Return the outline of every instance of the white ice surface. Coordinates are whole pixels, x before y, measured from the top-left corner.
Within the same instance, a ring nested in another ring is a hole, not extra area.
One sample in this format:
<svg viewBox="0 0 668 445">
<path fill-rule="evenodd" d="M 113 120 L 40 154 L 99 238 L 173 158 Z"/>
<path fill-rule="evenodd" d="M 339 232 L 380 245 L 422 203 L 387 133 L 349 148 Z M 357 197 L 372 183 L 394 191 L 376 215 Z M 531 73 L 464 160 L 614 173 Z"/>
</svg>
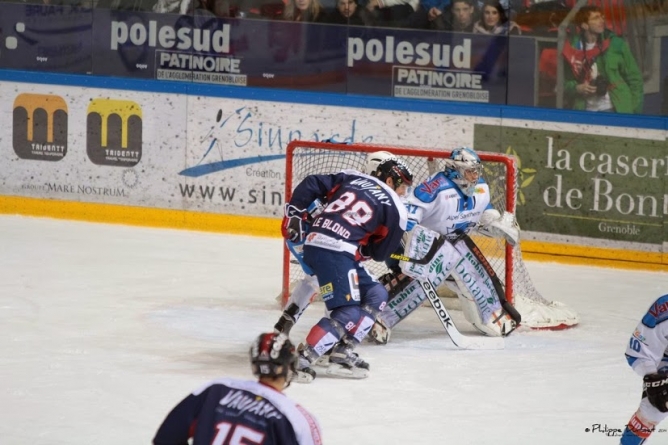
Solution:
<svg viewBox="0 0 668 445">
<path fill-rule="evenodd" d="M 248 345 L 259 332 L 271 330 L 280 312 L 274 299 L 280 287 L 281 240 L 5 216 L 0 216 L 0 441 L 1 445 L 148 444 L 167 412 L 192 390 L 216 376 L 251 377 L 247 357 Z M 619 438 L 584 431 L 595 423 L 621 429 L 638 405 L 641 380 L 628 368 L 623 353 L 632 330 L 653 299 L 668 292 L 668 274 L 537 263 L 528 263 L 533 280 L 547 298 L 560 300 L 579 311 L 581 326 L 564 332 L 519 332 L 508 338 L 503 352 L 455 351 L 430 308 L 423 308 L 396 328 L 388 346 L 362 345 L 358 352 L 372 364 L 372 374 L 367 380 L 355 381 L 320 378 L 310 385 L 293 385 L 286 391 L 318 417 L 323 429 L 325 444 L 467 444 L 512 445 L 617 444 Z M 293 331 L 293 338 L 300 341 L 322 313 L 323 305 L 313 305 Z M 648 444 L 668 443 L 668 433 L 655 433 Z"/>
</svg>

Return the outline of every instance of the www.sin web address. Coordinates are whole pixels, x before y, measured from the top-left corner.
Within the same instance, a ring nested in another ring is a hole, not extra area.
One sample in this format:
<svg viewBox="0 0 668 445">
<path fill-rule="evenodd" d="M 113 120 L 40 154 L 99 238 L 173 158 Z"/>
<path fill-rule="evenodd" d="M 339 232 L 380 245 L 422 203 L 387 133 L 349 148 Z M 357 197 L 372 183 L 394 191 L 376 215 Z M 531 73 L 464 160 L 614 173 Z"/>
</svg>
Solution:
<svg viewBox="0 0 668 445">
<path fill-rule="evenodd" d="M 265 186 L 259 189 L 249 189 L 246 198 L 233 187 L 183 184 L 179 184 L 179 189 L 182 197 L 203 200 L 229 202 L 245 202 L 251 204 L 258 204 L 283 205 L 283 192 L 267 190 Z"/>
</svg>

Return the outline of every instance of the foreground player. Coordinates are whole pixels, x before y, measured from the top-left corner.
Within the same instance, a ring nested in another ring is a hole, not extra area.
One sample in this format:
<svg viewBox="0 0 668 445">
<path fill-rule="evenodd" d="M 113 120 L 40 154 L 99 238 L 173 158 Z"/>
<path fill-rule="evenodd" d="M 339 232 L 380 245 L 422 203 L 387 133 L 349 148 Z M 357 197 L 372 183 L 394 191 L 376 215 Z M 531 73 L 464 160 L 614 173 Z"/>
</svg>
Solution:
<svg viewBox="0 0 668 445">
<path fill-rule="evenodd" d="M 168 415 L 158 430 L 153 441 L 153 445 L 187 445 L 189 439 L 193 438 L 192 445 L 232 444 L 285 445 L 321 445 L 322 441 L 319 425 L 313 416 L 282 393 L 283 389 L 287 387 L 294 372 L 297 359 L 295 347 L 286 336 L 273 333 L 265 333 L 257 337 L 250 350 L 251 369 L 258 381 L 227 379 L 214 380 L 186 397 Z"/>
<path fill-rule="evenodd" d="M 383 261 L 398 248 L 407 223 L 406 211 L 399 197 L 412 182 L 412 174 L 406 165 L 396 157 L 391 156 L 378 165 L 376 177 L 352 170 L 330 175 L 309 175 L 297 186 L 287 207 L 283 228 L 283 237 L 297 243 L 305 234 L 304 222 L 309 220 L 308 207 L 316 200 L 328 203 L 309 227 L 303 250 L 303 262 L 314 274 L 320 287 L 320 294 L 330 314 L 323 318 L 311 329 L 301 352 L 296 381 L 307 383 L 316 377 L 311 365 L 331 349 L 327 374 L 341 377 L 362 378 L 368 375 L 369 365 L 352 351 L 368 333 L 377 314 L 384 308 L 388 295 L 384 287 L 371 277 L 360 263 L 368 259 Z"/>
<path fill-rule="evenodd" d="M 418 243 L 425 238 L 426 234 L 436 232 L 454 243 L 462 233 L 470 233 L 475 227 L 480 232 L 490 236 L 503 237 L 514 246 L 519 238 L 519 230 L 515 224 L 513 215 L 505 212 L 503 216 L 491 206 L 489 185 L 482 178 L 482 165 L 479 157 L 472 148 L 457 148 L 445 162 L 444 171 L 435 174 L 413 189 L 406 202 L 409 220 L 408 227 L 412 236 L 406 244 L 405 254 L 414 257 L 421 250 L 427 250 Z M 477 289 L 468 289 L 453 279 L 455 263 L 463 256 L 473 257 L 462 252 L 465 248 L 460 247 L 458 252 L 447 242 L 431 263 L 423 267 L 412 266 L 413 271 L 419 269 L 423 276 L 418 273 L 410 275 L 404 264 L 403 273 L 396 264 L 390 266 L 393 272 L 381 278 L 390 290 L 389 303 L 378 317 L 370 335 L 377 343 L 384 344 L 389 341 L 390 329 L 420 306 L 426 297 L 424 291 L 412 278 L 429 279 L 434 287 L 444 283 L 458 295 L 466 319 L 484 334 L 491 336 L 505 336 L 514 330 L 519 320 L 519 314 L 495 290 L 489 290 L 487 297 L 497 300 L 488 306 L 488 298 L 474 298 Z M 472 267 L 485 273 L 484 268 L 476 267 L 475 259 L 471 259 Z M 486 279 L 483 275 L 480 279 L 480 288 L 490 288 L 483 285 Z M 513 312 L 515 320 L 506 313 L 506 308 Z"/>
<path fill-rule="evenodd" d="M 643 390 L 640 405 L 629 421 L 620 441 L 620 445 L 638 445 L 644 443 L 654 430 L 656 426 L 668 416 L 668 295 L 664 295 L 656 300 L 645 314 L 633 333 L 626 351 L 626 357 L 629 364 L 635 372 L 643 378 Z"/>
</svg>

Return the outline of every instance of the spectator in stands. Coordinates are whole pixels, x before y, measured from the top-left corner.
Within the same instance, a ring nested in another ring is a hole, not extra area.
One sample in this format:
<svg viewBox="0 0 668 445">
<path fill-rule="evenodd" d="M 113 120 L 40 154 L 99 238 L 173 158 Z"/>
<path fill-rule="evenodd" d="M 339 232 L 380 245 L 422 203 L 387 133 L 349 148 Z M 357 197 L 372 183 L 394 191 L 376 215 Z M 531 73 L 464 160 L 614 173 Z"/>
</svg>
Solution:
<svg viewBox="0 0 668 445">
<path fill-rule="evenodd" d="M 616 112 L 623 113 L 643 113 L 643 78 L 627 42 L 605 27 L 605 20 L 601 8 L 594 6 L 584 6 L 576 14 L 574 22 L 578 28 L 565 43 L 563 53 L 566 63 L 564 70 L 564 90 L 565 98 L 570 100 L 571 108 L 579 110 Z"/>
<path fill-rule="evenodd" d="M 359 7 L 358 0 L 338 0 L 335 9 L 332 14 L 329 15 L 328 20 L 329 23 L 338 24 L 344 24 L 358 26 L 373 26 L 374 20 L 370 13 L 364 8 Z"/>
<path fill-rule="evenodd" d="M 283 14 L 283 18 L 288 21 L 311 22 L 324 22 L 326 19 L 325 11 L 320 2 L 320 0 L 287 0 Z"/>
<path fill-rule="evenodd" d="M 144 11 L 148 12 L 153 10 L 152 9 L 155 4 L 155 0 L 98 0 L 95 7 L 99 9 L 108 9 L 122 11 Z"/>
<path fill-rule="evenodd" d="M 428 16 L 430 29 L 455 31 L 456 32 L 473 32 L 473 27 L 476 20 L 475 11 L 474 0 L 454 0 L 446 10 L 431 7 Z"/>
<path fill-rule="evenodd" d="M 191 7 L 191 0 L 158 0 L 153 7 L 153 12 L 164 13 L 172 13 L 185 15 Z"/>
<path fill-rule="evenodd" d="M 485 0 L 482 7 L 481 18 L 473 25 L 473 32 L 478 33 L 496 35 L 520 35 L 521 31 L 518 25 L 514 22 L 509 20 L 507 13 L 499 0 Z"/>
<path fill-rule="evenodd" d="M 445 11 L 449 10 L 451 4 L 451 0 L 420 0 L 419 8 L 422 8 L 427 14 L 428 28 L 433 29 L 437 29 L 433 24 L 433 22 L 437 17 L 442 15 Z"/>
<path fill-rule="evenodd" d="M 386 27 L 398 27 L 407 28 L 424 29 L 428 27 L 427 12 L 424 8 L 420 7 L 420 0 L 369 0 L 366 6 L 366 8 L 373 16 L 378 25 Z"/>
</svg>

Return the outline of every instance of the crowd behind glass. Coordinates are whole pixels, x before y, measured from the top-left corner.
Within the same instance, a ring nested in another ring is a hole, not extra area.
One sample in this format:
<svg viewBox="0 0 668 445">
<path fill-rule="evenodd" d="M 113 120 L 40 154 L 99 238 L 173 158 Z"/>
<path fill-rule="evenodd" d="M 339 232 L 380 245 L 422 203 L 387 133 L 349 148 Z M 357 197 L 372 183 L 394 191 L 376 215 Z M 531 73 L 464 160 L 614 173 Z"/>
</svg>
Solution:
<svg viewBox="0 0 668 445">
<path fill-rule="evenodd" d="M 538 55 L 534 70 L 537 86 L 534 105 L 551 108 L 569 108 L 579 110 L 636 114 L 668 114 L 668 95 L 666 91 L 645 89 L 645 82 L 652 77 L 661 77 L 659 60 L 654 57 L 656 43 L 650 37 L 655 27 L 668 22 L 668 0 L 586 0 L 526 0 L 0 0 L 0 3 L 20 3 L 48 8 L 72 6 L 88 10 L 92 8 L 128 12 L 147 12 L 194 16 L 196 23 L 203 23 L 216 18 L 247 20 L 265 20 L 413 30 L 454 32 L 510 36 L 511 46 L 514 37 L 535 39 L 535 50 Z M 558 30 L 561 23 L 567 24 L 567 32 L 558 37 Z M 563 63 L 563 77 L 558 76 L 558 61 Z M 557 103 L 557 97 L 563 97 L 563 105 Z"/>
<path fill-rule="evenodd" d="M 24 3 L 46 5 L 75 5 L 126 11 L 139 11 L 226 18 L 245 18 L 353 25 L 450 31 L 502 35 L 516 35 L 542 33 L 554 31 L 576 0 L 549 0 L 545 1 L 523 0 L 0 0 L 5 3 Z M 622 8 L 621 2 L 615 2 Z"/>
</svg>

